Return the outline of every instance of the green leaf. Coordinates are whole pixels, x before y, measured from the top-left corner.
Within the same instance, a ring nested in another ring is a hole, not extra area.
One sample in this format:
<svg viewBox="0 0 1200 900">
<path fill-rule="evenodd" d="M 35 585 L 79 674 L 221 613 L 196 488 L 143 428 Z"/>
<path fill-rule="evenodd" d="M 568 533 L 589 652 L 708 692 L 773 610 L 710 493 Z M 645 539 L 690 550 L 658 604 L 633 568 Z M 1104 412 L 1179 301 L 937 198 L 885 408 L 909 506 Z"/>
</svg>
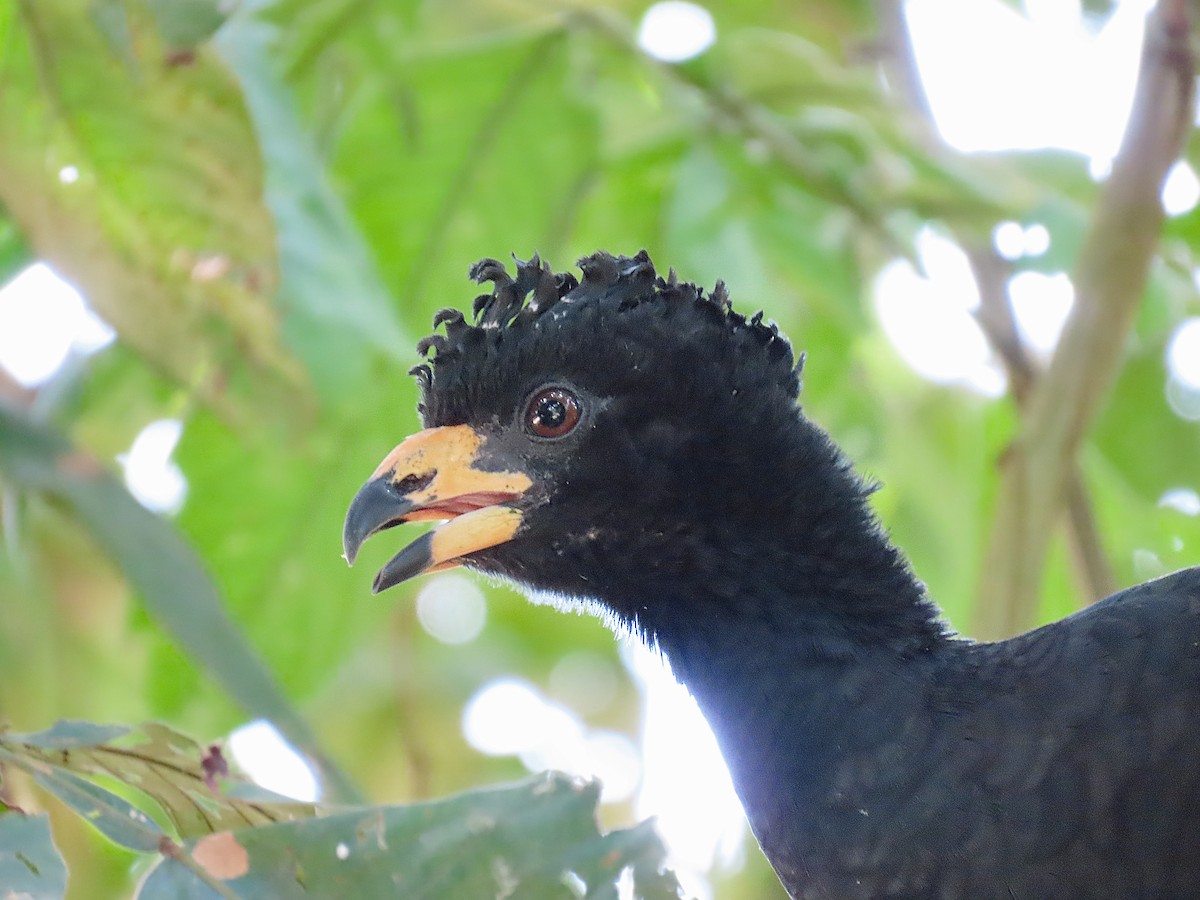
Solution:
<svg viewBox="0 0 1200 900">
<path fill-rule="evenodd" d="M 463 276 L 469 264 L 483 255 L 530 254 L 537 249 L 550 260 L 565 257 L 576 209 L 596 167 L 599 142 L 595 113 L 575 82 L 570 35 L 541 21 L 527 27 L 506 29 L 464 40 L 438 41 L 406 34 L 401 45 L 367 23 L 353 48 L 355 66 L 363 71 L 352 101 L 338 103 L 354 113 L 339 121 L 329 163 L 407 316 L 424 330 L 433 311 L 451 298 L 471 299 Z M 329 77 L 320 69 L 314 77 L 321 84 Z"/>
<path fill-rule="evenodd" d="M 122 846 L 140 852 L 157 852 L 166 836 L 156 823 L 143 812 L 121 797 L 84 779 L 68 770 L 29 759 L 0 743 L 0 760 L 22 769 L 31 776 L 33 780 L 70 807 L 109 839 Z"/>
<path fill-rule="evenodd" d="M 0 743 L 20 743 L 30 747 L 51 750 L 59 750 L 100 745 L 118 739 L 130 733 L 131 729 L 120 725 L 104 725 L 83 721 L 60 720 L 51 727 L 40 732 L 26 734 L 8 733 L 0 737 Z"/>
<path fill-rule="evenodd" d="M 158 30 L 164 41 L 173 47 L 181 49 L 192 49 L 207 39 L 225 22 L 226 14 L 221 8 L 230 7 L 228 3 L 223 4 L 215 0 L 148 0 L 154 14 Z"/>
<path fill-rule="evenodd" d="M 267 430 L 239 434 L 210 414 L 197 414 L 188 424 L 177 457 L 188 477 L 190 494 L 203 498 L 184 505 L 180 525 L 196 537 L 197 548 L 227 587 L 228 607 L 294 696 L 311 697 L 369 636 L 383 628 L 391 604 L 371 602 L 369 564 L 349 569 L 341 558 L 340 525 L 350 498 L 378 461 L 406 433 L 395 410 L 413 407 L 377 391 L 346 398 L 345 416 L 366 399 L 375 404 L 373 417 L 363 414 L 337 429 L 329 425 L 298 436 Z M 164 704 L 156 715 L 170 715 L 188 698 L 189 684 L 184 680 L 159 686 Z M 170 648 L 164 650 L 164 662 L 170 664 Z M 411 385 L 402 386 L 411 397 Z"/>
<path fill-rule="evenodd" d="M 8 811 L 0 815 L 0 884 L 6 898 L 29 900 L 60 900 L 65 896 L 67 877 L 66 867 L 53 842 L 48 818 L 45 814 L 27 815 L 18 811 Z"/>
<path fill-rule="evenodd" d="M 41 492 L 63 504 L 88 527 L 96 540 L 120 566 L 153 615 L 184 649 L 251 714 L 272 720 L 297 746 L 318 761 L 338 793 L 351 798 L 355 792 L 347 780 L 323 757 L 307 724 L 290 704 L 245 638 L 226 614 L 219 595 L 195 556 L 170 525 L 146 510 L 92 458 L 75 451 L 55 432 L 0 404 L 0 469 L 15 487 Z"/>
<path fill-rule="evenodd" d="M 447 900 L 476 897 L 564 898 L 617 898 L 616 880 L 630 869 L 635 896 L 656 900 L 679 896 L 674 877 L 663 871 L 663 848 L 649 825 L 600 835 L 594 817 L 600 788 L 595 784 L 582 785 L 555 773 L 508 786 L 467 793 L 446 800 L 403 807 L 364 808 L 317 819 L 261 827 L 202 839 L 187 846 L 193 858 L 242 898 L 345 897 L 403 897 L 407 900 Z M 172 859 L 165 859 L 146 880 L 138 900 L 212 898 L 211 890 L 201 886 L 194 874 Z"/>
<path fill-rule="evenodd" d="M 265 197 L 277 227 L 282 278 L 277 301 L 285 312 L 285 335 L 290 345 L 304 360 L 317 385 L 329 399 L 340 399 L 349 390 L 362 387 L 371 358 L 361 351 L 371 347 L 392 359 L 412 342 L 402 331 L 371 254 L 327 176 L 312 139 L 299 120 L 291 94 L 275 72 L 268 51 L 275 39 L 275 29 L 246 6 L 218 34 L 217 47 L 238 77 L 259 134 L 266 173 Z"/>
<path fill-rule="evenodd" d="M 291 802 L 259 790 L 241 795 L 240 787 L 252 787 L 239 776 L 230 773 L 219 746 L 202 747 L 194 740 L 162 724 L 150 722 L 135 730 L 121 726 L 104 726 L 85 722 L 61 721 L 47 731 L 31 734 L 12 733 L 0 736 L 0 747 L 29 763 L 34 770 L 66 770 L 80 775 L 112 777 L 155 801 L 171 821 L 177 835 L 185 838 L 312 815 L 315 810 L 311 804 Z"/>
<path fill-rule="evenodd" d="M 98 313 L 150 363 L 230 417 L 245 411 L 234 385 L 246 382 L 267 409 L 285 393 L 290 410 L 305 401 L 305 372 L 282 346 L 272 298 L 278 278 L 275 234 L 262 197 L 262 174 L 256 138 L 235 80 L 207 46 L 179 59 L 158 35 L 146 0 L 90 5 L 82 0 L 39 0 L 18 3 L 15 18 L 9 13 L 0 65 L 0 121 L 0 201 L 24 234 L 32 250 L 78 286 Z M 162 0 L 158 12 L 183 23 L 182 5 Z"/>
<path fill-rule="evenodd" d="M 767 296 L 766 269 L 745 215 L 737 209 L 738 193 L 734 179 L 710 147 L 702 145 L 682 160 L 677 169 L 676 191 L 666 211 L 666 235 L 678 268 L 688 280 L 711 286 L 719 278 L 737 286 L 738 296 L 745 298 Z"/>
</svg>

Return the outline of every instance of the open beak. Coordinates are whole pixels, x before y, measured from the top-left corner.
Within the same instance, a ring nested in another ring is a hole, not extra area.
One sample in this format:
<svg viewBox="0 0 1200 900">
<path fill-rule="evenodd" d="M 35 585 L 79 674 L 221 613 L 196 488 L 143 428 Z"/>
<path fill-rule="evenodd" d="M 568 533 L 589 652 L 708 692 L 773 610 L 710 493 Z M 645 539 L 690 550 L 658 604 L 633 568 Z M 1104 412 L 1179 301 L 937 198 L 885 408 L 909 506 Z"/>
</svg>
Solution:
<svg viewBox="0 0 1200 900">
<path fill-rule="evenodd" d="M 352 565 L 363 542 L 374 533 L 409 521 L 450 520 L 412 542 L 392 558 L 377 574 L 372 590 L 377 593 L 424 572 L 448 568 L 461 564 L 469 554 L 513 539 L 522 521 L 522 512 L 511 505 L 530 489 L 533 481 L 523 472 L 481 468 L 482 436 L 467 425 L 430 428 L 409 437 L 391 451 L 353 499 L 346 516 L 343 539 L 346 560 Z"/>
</svg>

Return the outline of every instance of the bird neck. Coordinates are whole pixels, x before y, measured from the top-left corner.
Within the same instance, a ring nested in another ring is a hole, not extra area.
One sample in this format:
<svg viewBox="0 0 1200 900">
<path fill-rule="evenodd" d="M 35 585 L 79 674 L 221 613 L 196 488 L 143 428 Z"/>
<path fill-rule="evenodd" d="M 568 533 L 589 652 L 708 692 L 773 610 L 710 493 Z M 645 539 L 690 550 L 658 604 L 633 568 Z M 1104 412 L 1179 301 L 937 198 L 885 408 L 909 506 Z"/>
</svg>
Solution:
<svg viewBox="0 0 1200 900">
<path fill-rule="evenodd" d="M 739 756 L 750 770 L 761 772 L 781 751 L 806 758 L 803 773 L 779 772 L 775 784 L 799 788 L 790 778 L 815 779 L 824 761 L 835 765 L 836 737 L 860 718 L 878 727 L 891 717 L 909 715 L 900 698 L 919 695 L 918 685 L 926 684 L 953 644 L 931 603 L 899 557 L 862 555 L 838 573 L 813 571 L 802 558 L 767 577 L 768 565 L 757 582 L 732 602 L 714 579 L 715 590 L 693 585 L 691 597 L 645 604 L 639 624 L 646 639 L 661 649 L 676 676 L 695 697 L 712 726 L 733 769 Z M 882 534 L 873 531 L 871 540 L 887 544 Z"/>
<path fill-rule="evenodd" d="M 816 582 L 795 586 L 790 593 L 759 597 L 758 614 L 716 614 L 702 623 L 665 622 L 652 633 L 679 680 L 695 698 L 716 737 L 757 841 L 786 883 L 793 884 L 816 863 L 837 858 L 847 845 L 860 846 L 863 830 L 888 817 L 884 801 L 872 805 L 873 820 L 847 799 L 860 793 L 844 790 L 847 778 L 888 778 L 892 767 L 920 769 L 922 748 L 900 738 L 926 719 L 942 661 L 953 655 L 948 640 L 914 583 L 891 598 L 896 604 L 890 621 L 870 630 L 849 618 L 832 616 L 823 607 L 839 607 L 848 592 L 870 591 L 878 582 L 869 573 L 859 572 L 840 583 Z"/>
<path fill-rule="evenodd" d="M 719 555 L 721 565 L 696 578 L 647 579 L 635 606 L 639 630 L 663 651 L 677 677 L 693 694 L 714 731 L 762 845 L 795 838 L 798 804 L 817 812 L 836 794 L 846 747 L 862 746 L 865 737 L 898 732 L 920 712 L 938 664 L 951 643 L 935 609 L 899 552 L 877 524 L 868 502 L 868 491 L 828 440 L 818 446 L 824 459 L 808 454 L 809 469 L 790 467 L 798 482 L 779 488 L 789 501 L 786 509 L 776 509 L 764 527 L 757 529 L 744 517 L 735 530 L 710 539 L 727 550 Z"/>
</svg>

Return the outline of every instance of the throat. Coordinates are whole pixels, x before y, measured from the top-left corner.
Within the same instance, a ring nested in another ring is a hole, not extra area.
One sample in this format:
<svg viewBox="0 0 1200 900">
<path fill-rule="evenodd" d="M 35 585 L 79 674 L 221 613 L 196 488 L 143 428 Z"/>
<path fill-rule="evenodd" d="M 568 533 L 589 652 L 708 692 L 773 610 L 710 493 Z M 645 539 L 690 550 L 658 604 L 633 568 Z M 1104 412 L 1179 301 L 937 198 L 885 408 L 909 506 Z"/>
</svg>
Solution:
<svg viewBox="0 0 1200 900">
<path fill-rule="evenodd" d="M 935 666 L 952 642 L 939 620 L 936 608 L 924 598 L 920 585 L 904 572 L 897 584 L 889 584 L 889 598 L 863 596 L 880 584 L 875 578 L 852 589 L 844 578 L 837 583 L 838 596 L 814 585 L 764 597 L 741 596 L 732 605 L 727 599 L 689 602 L 647 605 L 640 626 L 647 641 L 661 649 L 676 675 L 697 700 L 727 754 L 745 742 L 744 756 L 754 757 L 756 768 L 769 764 L 754 748 L 768 756 L 788 751 L 808 758 L 808 769 L 828 759 L 832 747 L 843 744 L 836 736 L 857 717 L 880 723 L 889 718 L 886 708 L 928 681 Z M 849 602 L 864 606 L 851 613 L 845 607 Z"/>
<path fill-rule="evenodd" d="M 713 729 L 758 841 L 778 868 L 802 853 L 808 865 L 834 851 L 828 828 L 838 821 L 837 840 L 848 840 L 860 825 L 870 824 L 857 805 L 843 809 L 848 796 L 842 787 L 849 771 L 889 772 L 897 762 L 872 759 L 870 754 L 927 714 L 938 668 L 952 643 L 934 607 L 902 558 L 864 510 L 859 526 L 821 543 L 811 537 L 803 545 L 809 552 L 788 552 L 756 539 L 753 574 L 729 564 L 739 554 L 725 554 L 726 570 L 686 580 L 688 594 L 659 582 L 656 596 L 642 595 L 636 623 L 646 640 L 662 650 L 677 678 L 689 689 Z"/>
<path fill-rule="evenodd" d="M 847 846 L 862 846 L 862 830 L 888 818 L 887 804 L 898 802 L 886 782 L 896 772 L 919 768 L 920 746 L 908 746 L 906 735 L 929 716 L 941 666 L 952 644 L 932 617 L 932 608 L 920 598 L 895 618 L 896 631 L 882 625 L 876 632 L 827 616 L 799 614 L 794 608 L 790 619 L 730 615 L 686 626 L 657 628 L 655 638 L 676 676 L 695 698 L 714 733 L 755 836 L 785 883 L 796 884 L 800 874 L 829 869 Z M 804 598 L 796 606 L 809 610 L 814 598 Z"/>
</svg>

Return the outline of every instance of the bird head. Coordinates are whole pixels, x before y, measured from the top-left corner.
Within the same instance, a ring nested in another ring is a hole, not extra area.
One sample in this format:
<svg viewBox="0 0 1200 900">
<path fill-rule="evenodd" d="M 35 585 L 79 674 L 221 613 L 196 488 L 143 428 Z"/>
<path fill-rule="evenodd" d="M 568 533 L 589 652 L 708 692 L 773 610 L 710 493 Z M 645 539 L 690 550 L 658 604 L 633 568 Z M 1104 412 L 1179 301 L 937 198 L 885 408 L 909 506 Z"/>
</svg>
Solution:
<svg viewBox="0 0 1200 900">
<path fill-rule="evenodd" d="M 476 282 L 491 282 L 494 290 L 475 299 L 473 325 L 459 310 L 441 310 L 434 321 L 445 330 L 419 342 L 429 361 L 411 370 L 422 386 L 421 414 L 426 428 L 392 449 L 355 497 L 345 520 L 344 545 L 349 562 L 371 534 L 409 521 L 446 520 L 395 555 L 375 577 L 377 593 L 421 573 L 463 564 L 566 597 L 602 598 L 616 613 L 635 619 L 655 585 L 728 583 L 743 554 L 746 565 L 758 565 L 764 536 L 799 508 L 792 480 L 776 474 L 805 464 L 804 453 L 834 454 L 825 440 L 796 441 L 804 423 L 796 405 L 800 375 L 790 346 L 774 325 L 733 312 L 721 282 L 711 291 L 657 274 L 645 250 L 633 258 L 599 253 L 579 261 L 582 278 L 554 273 L 537 258 L 517 265 L 515 278 L 496 260 L 483 260 L 470 270 Z"/>
</svg>

